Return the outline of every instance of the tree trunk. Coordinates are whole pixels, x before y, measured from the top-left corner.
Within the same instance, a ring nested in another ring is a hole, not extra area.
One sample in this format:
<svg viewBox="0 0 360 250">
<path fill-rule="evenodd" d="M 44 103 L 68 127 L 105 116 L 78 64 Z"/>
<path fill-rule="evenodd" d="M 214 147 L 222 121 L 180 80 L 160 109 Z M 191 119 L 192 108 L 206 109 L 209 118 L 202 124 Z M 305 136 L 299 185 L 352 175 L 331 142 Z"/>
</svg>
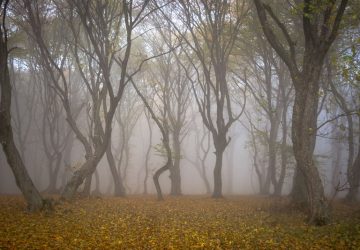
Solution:
<svg viewBox="0 0 360 250">
<path fill-rule="evenodd" d="M 143 186 L 144 188 L 143 193 L 144 195 L 148 194 L 147 181 L 148 181 L 149 173 L 149 161 L 150 153 L 152 145 L 152 132 L 149 133 L 151 133 L 150 138 L 148 149 L 147 148 L 145 159 L 145 174 L 143 182 Z"/>
<path fill-rule="evenodd" d="M 318 170 L 313 161 L 313 154 L 316 140 L 317 120 L 318 95 L 319 87 L 318 82 L 321 70 L 318 65 L 308 65 L 311 69 L 304 71 L 309 73 L 303 78 L 304 82 L 302 82 L 295 84 L 296 88 L 302 87 L 302 90 L 296 89 L 295 100 L 293 110 L 292 137 L 294 154 L 297 164 L 297 169 L 303 174 L 306 186 L 309 209 L 309 222 L 312 224 L 321 225 L 326 224 L 329 218 L 329 208 L 324 193 L 323 185 Z"/>
<path fill-rule="evenodd" d="M 80 169 L 76 171 L 66 185 L 61 196 L 63 200 L 64 199 L 67 200 L 71 200 L 74 196 L 79 186 L 83 183 L 84 179 L 88 178 L 89 177 L 90 179 L 97 165 L 101 158 L 102 157 L 88 157 L 88 160 L 82 165 Z"/>
<path fill-rule="evenodd" d="M 279 123 L 277 120 L 279 118 L 272 115 L 273 116 L 270 121 L 270 126 L 271 126 L 270 130 L 268 146 L 269 158 L 268 169 L 272 185 L 274 186 L 274 193 L 276 185 L 277 187 L 276 169 L 277 146 L 277 139 Z"/>
<path fill-rule="evenodd" d="M 231 147 L 229 149 L 230 151 L 227 158 L 228 160 L 228 192 L 229 194 L 233 194 L 234 190 L 233 180 L 234 178 L 234 165 L 235 167 L 234 160 L 235 156 L 234 156 L 236 145 L 236 141 L 238 138 L 237 136 L 233 138 L 231 143 L 232 143 Z"/>
<path fill-rule="evenodd" d="M 270 194 L 271 178 L 271 172 L 269 168 L 267 168 L 266 175 L 265 174 L 265 179 L 261 185 L 260 183 L 260 194 L 264 195 L 268 195 Z"/>
<path fill-rule="evenodd" d="M 53 170 L 52 167 L 53 167 L 52 163 L 49 163 L 49 184 L 46 190 L 46 192 L 51 193 L 49 194 L 54 194 L 58 192 L 57 185 L 57 181 L 58 175 L 60 168 L 62 160 L 62 155 L 60 152 L 56 157 L 55 166 Z"/>
<path fill-rule="evenodd" d="M 64 160 L 63 158 L 64 165 L 65 167 L 64 172 L 62 175 L 61 185 L 61 189 L 63 189 L 65 187 L 69 172 L 70 172 L 71 161 L 72 151 L 74 143 L 74 136 L 71 134 L 69 138 L 69 141 L 67 141 L 64 151 Z"/>
<path fill-rule="evenodd" d="M 200 159 L 201 165 L 201 170 L 200 168 L 201 178 L 203 179 L 205 186 L 206 190 L 206 194 L 211 194 L 211 190 L 209 181 L 207 176 L 206 169 L 206 161 L 208 154 L 210 150 L 210 139 L 211 137 L 210 132 L 207 132 L 207 133 L 204 131 L 204 134 L 203 134 L 199 145 L 195 146 L 198 148 L 196 150 L 198 162 Z M 202 149 L 203 155 L 202 157 L 200 154 L 200 148 Z M 204 145 L 205 139 L 208 142 Z M 204 125 L 203 130 L 204 130 L 206 129 Z"/>
<path fill-rule="evenodd" d="M 281 167 L 279 179 L 274 187 L 274 195 L 277 196 L 281 196 L 281 194 L 285 178 L 286 171 L 288 158 L 287 145 L 287 117 L 287 113 L 288 109 L 285 91 L 286 90 L 282 87 L 281 95 L 282 95 L 283 102 L 282 119 L 282 142 L 280 152 L 281 150 Z"/>
<path fill-rule="evenodd" d="M 348 173 L 347 173 L 349 185 L 350 186 L 348 194 L 346 196 L 346 201 L 351 202 L 355 202 L 357 199 L 359 189 L 360 179 L 360 147 L 359 145 L 358 148 L 358 152 L 355 160 L 353 164 L 348 169 Z M 360 135 L 358 138 L 359 142 L 360 146 Z M 360 123 L 360 115 L 359 118 L 359 125 Z"/>
<path fill-rule="evenodd" d="M 223 197 L 222 192 L 222 165 L 223 155 L 224 149 L 219 149 L 221 150 L 217 150 L 215 154 L 216 154 L 216 160 L 214 170 L 213 172 L 214 176 L 214 188 L 212 196 L 214 198 L 221 198 Z"/>
<path fill-rule="evenodd" d="M 148 127 L 149 129 L 149 142 L 148 147 L 146 152 L 145 161 L 145 174 L 143 182 L 144 188 L 143 194 L 145 194 L 145 196 L 148 192 L 147 183 L 149 175 L 149 163 L 150 155 L 152 144 L 152 140 L 153 134 L 152 127 L 150 121 L 150 117 L 147 116 L 149 115 L 146 115 Z"/>
<path fill-rule="evenodd" d="M 209 181 L 206 174 L 206 170 L 205 163 L 202 168 L 202 178 L 204 182 L 206 190 L 206 194 L 211 194 L 211 190 Z"/>
<path fill-rule="evenodd" d="M 115 190 L 114 195 L 120 197 L 124 197 L 126 194 L 125 189 L 120 176 L 120 172 L 117 171 L 115 161 L 112 153 L 111 146 L 111 141 L 110 141 L 106 151 L 106 155 L 109 166 L 114 182 Z"/>
<path fill-rule="evenodd" d="M 92 193 L 92 195 L 101 196 L 100 187 L 100 180 L 99 175 L 97 170 L 96 169 L 94 173 L 95 177 L 95 189 Z"/>
<path fill-rule="evenodd" d="M 153 179 L 157 193 L 157 199 L 160 201 L 164 200 L 162 193 L 161 187 L 159 182 L 159 178 L 163 172 L 164 172 L 169 169 L 171 164 L 171 160 L 168 160 L 166 164 L 162 167 L 156 171 L 153 177 Z"/>
<path fill-rule="evenodd" d="M 89 197 L 91 192 L 91 187 L 93 174 L 90 175 L 85 178 L 85 180 L 84 187 L 82 193 L 81 191 L 81 196 L 84 197 Z"/>
<path fill-rule="evenodd" d="M 11 87 L 8 67 L 7 62 L 8 54 L 6 40 L 4 40 L 4 30 L 0 27 L 0 88 L 1 92 L 0 109 L 0 142 L 2 145 L 8 163 L 14 175 L 17 185 L 23 194 L 28 206 L 29 211 L 34 211 L 41 210 L 44 205 L 44 201 L 32 181 L 26 169 L 18 150 L 15 145 L 11 123 Z"/>
<path fill-rule="evenodd" d="M 307 192 L 305 182 L 305 178 L 301 171 L 297 168 L 296 168 L 294 173 L 293 180 L 293 184 L 292 189 L 290 195 L 292 202 L 298 206 L 305 207 L 308 201 L 307 194 Z"/>
<path fill-rule="evenodd" d="M 171 184 L 171 190 L 170 194 L 174 196 L 178 196 L 182 194 L 181 189 L 181 180 L 180 167 L 181 151 L 181 147 L 178 130 L 173 133 L 174 147 L 174 161 L 172 167 L 170 168 Z"/>
</svg>

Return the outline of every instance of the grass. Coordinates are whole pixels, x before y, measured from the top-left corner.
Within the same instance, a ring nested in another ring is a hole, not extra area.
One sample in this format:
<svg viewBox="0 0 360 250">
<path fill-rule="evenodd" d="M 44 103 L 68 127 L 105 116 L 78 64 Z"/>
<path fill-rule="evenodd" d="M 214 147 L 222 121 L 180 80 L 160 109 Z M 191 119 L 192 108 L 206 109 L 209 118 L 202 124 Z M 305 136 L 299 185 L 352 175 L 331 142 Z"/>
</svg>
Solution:
<svg viewBox="0 0 360 250">
<path fill-rule="evenodd" d="M 24 200 L 19 196 L 0 196 L 0 249 L 198 249 L 356 249 L 360 249 L 360 206 L 354 206 L 350 207 L 339 203 L 334 204 L 333 215 L 334 219 L 331 224 L 321 227 L 308 226 L 305 222 L 305 215 L 289 207 L 285 199 L 274 199 L 263 197 L 250 196 L 230 197 L 218 200 L 200 196 L 166 197 L 165 202 L 159 202 L 152 196 L 132 196 L 125 198 L 110 198 L 112 197 L 78 199 L 71 203 L 62 203 L 56 206 L 55 212 L 45 213 L 26 214 Z"/>
</svg>

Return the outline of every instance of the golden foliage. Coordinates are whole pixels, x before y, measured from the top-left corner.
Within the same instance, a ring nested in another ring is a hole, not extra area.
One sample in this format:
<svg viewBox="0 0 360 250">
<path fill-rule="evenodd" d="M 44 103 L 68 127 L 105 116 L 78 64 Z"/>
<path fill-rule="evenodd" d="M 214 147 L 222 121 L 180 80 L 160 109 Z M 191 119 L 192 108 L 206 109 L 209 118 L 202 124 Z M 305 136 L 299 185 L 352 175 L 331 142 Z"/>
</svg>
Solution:
<svg viewBox="0 0 360 250">
<path fill-rule="evenodd" d="M 303 214 L 294 211 L 290 212 L 284 210 L 285 205 L 268 198 L 254 197 L 233 197 L 220 200 L 194 196 L 175 198 L 169 197 L 163 202 L 157 202 L 154 197 L 149 196 L 145 197 L 137 196 L 125 198 L 92 198 L 77 200 L 71 203 L 63 203 L 57 206 L 53 213 L 45 213 L 29 214 L 25 212 L 25 204 L 22 198 L 17 196 L 1 196 L 0 201 L 0 249 L 198 249 L 354 249 L 360 249 L 360 221 L 359 210 L 341 205 L 337 205 L 334 210 L 335 219 L 332 224 L 321 227 L 315 227 L 304 224 L 305 218 Z"/>
</svg>

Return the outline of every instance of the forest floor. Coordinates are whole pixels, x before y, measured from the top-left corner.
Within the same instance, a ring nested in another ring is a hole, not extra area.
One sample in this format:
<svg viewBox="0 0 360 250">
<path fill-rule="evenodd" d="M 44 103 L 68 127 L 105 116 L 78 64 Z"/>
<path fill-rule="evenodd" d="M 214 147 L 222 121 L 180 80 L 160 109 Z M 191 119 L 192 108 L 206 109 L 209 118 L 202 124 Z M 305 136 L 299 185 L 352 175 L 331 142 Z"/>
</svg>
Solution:
<svg viewBox="0 0 360 250">
<path fill-rule="evenodd" d="M 157 202 L 154 196 L 130 196 L 126 198 L 117 198 L 105 197 L 77 199 L 71 203 L 64 203 L 58 204 L 53 212 L 44 212 L 32 214 L 25 212 L 25 202 L 20 196 L 0 196 L 0 249 L 194 249 L 198 248 L 209 249 L 360 249 L 360 206 L 349 206 L 339 203 L 333 204 L 333 220 L 329 225 L 318 227 L 310 226 L 305 223 L 305 215 L 298 211 L 289 208 L 286 199 L 278 199 L 254 196 L 239 196 L 216 200 L 201 196 L 166 197 L 164 202 Z"/>
</svg>

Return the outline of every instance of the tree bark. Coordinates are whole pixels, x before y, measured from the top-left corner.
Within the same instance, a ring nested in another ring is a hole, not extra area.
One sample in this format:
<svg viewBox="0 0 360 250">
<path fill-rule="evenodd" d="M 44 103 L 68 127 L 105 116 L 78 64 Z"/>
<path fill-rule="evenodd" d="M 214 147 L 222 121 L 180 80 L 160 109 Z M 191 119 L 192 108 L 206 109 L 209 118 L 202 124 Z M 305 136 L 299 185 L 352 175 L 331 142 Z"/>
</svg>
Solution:
<svg viewBox="0 0 360 250">
<path fill-rule="evenodd" d="M 223 197 L 222 192 L 222 165 L 223 153 L 221 152 L 216 152 L 216 161 L 213 173 L 214 177 L 214 188 L 212 196 L 214 198 L 221 198 Z"/>
<path fill-rule="evenodd" d="M 112 153 L 111 146 L 111 139 L 106 150 L 106 155 L 110 170 L 114 181 L 114 185 L 115 189 L 114 191 L 114 195 L 119 197 L 123 197 L 126 195 L 125 188 L 122 182 L 122 179 L 120 175 L 120 170 L 119 172 L 117 171 L 115 161 Z"/>
<path fill-rule="evenodd" d="M 357 201 L 358 197 L 359 188 L 360 180 L 360 145 L 358 148 L 358 152 L 355 160 L 353 164 L 349 167 L 348 168 L 348 173 L 347 173 L 349 185 L 349 190 L 346 196 L 346 201 L 350 202 L 354 202 Z M 360 144 L 360 135 L 358 139 L 359 141 L 359 146 Z M 359 120 L 360 123 L 360 116 L 358 116 Z"/>
<path fill-rule="evenodd" d="M 179 131 L 174 131 L 173 134 L 174 155 L 174 159 L 172 167 L 170 168 L 171 184 L 171 190 L 170 194 L 174 196 L 178 196 L 182 194 L 181 189 L 181 178 L 180 169 L 181 149 L 181 145 L 179 135 L 180 137 Z"/>
<path fill-rule="evenodd" d="M 92 156 L 94 157 L 89 157 L 79 170 L 75 171 L 73 175 L 66 185 L 61 196 L 62 196 L 62 199 L 69 200 L 71 200 L 74 196 L 79 186 L 83 183 L 84 179 L 89 178 L 91 178 L 92 175 L 95 170 L 97 165 L 99 162 L 101 158 L 100 156 Z M 86 188 L 84 187 L 85 191 L 86 189 L 87 188 L 89 190 L 89 185 L 88 184 Z"/>
<path fill-rule="evenodd" d="M 214 170 L 213 172 L 214 176 L 214 188 L 212 196 L 214 198 L 221 198 L 223 197 L 222 190 L 222 170 L 223 154 L 228 143 L 227 142 L 225 136 L 220 135 L 216 137 L 214 135 L 214 145 L 216 150 L 215 154 L 216 156 L 216 160 Z"/>
<path fill-rule="evenodd" d="M 308 203 L 307 193 L 304 176 L 301 171 L 296 168 L 294 173 L 293 180 L 293 184 L 292 189 L 290 195 L 292 202 L 297 205 L 295 206 L 305 207 Z"/>
<path fill-rule="evenodd" d="M 169 166 L 171 165 L 171 161 L 168 160 L 166 164 L 162 167 L 156 171 L 153 177 L 153 179 L 157 193 L 157 199 L 160 201 L 164 200 L 162 193 L 161 187 L 159 182 L 159 178 L 163 172 L 164 172 L 170 168 Z"/>
<path fill-rule="evenodd" d="M 287 106 L 285 98 L 285 92 L 286 91 L 282 90 L 283 94 L 282 93 L 284 103 L 282 113 L 282 142 L 280 152 L 281 150 L 281 167 L 280 174 L 279 178 L 277 182 L 274 186 L 274 195 L 277 196 L 281 196 L 281 194 L 285 178 L 286 171 L 288 158 L 287 145 Z"/>
<path fill-rule="evenodd" d="M 292 119 L 292 137 L 294 154 L 297 164 L 297 168 L 304 176 L 307 193 L 307 200 L 310 212 L 309 215 L 309 221 L 311 224 L 322 225 L 327 223 L 329 218 L 329 208 L 325 196 L 322 182 L 320 178 L 319 172 L 313 160 L 313 154 L 316 141 L 317 119 L 318 97 L 319 86 L 318 84 L 321 68 L 315 60 L 313 63 L 308 62 L 307 67 L 312 69 L 304 72 L 309 73 L 304 78 L 304 82 L 295 84 L 296 88 L 302 88 L 301 90 L 296 89 L 295 96 Z"/>
</svg>

